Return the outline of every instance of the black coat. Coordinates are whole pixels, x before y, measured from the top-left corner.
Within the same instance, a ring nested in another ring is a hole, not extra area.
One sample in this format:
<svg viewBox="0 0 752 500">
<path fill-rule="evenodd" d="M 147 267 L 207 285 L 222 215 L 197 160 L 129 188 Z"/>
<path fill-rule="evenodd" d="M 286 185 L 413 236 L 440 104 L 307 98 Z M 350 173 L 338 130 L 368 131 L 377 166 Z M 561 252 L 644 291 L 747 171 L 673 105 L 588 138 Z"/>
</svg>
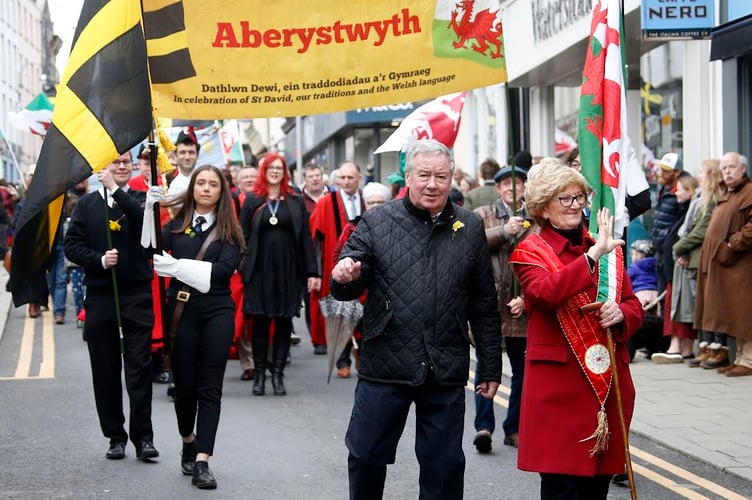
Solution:
<svg viewBox="0 0 752 500">
<path fill-rule="evenodd" d="M 82 197 L 74 208 L 64 242 L 65 256 L 72 262 L 84 268 L 86 287 L 112 287 L 112 270 L 102 268 L 101 258 L 108 249 L 104 204 L 104 200 L 100 192 L 92 192 Z M 117 189 L 112 196 L 117 205 L 109 210 L 109 219 L 119 222 L 120 230 L 111 231 L 112 247 L 118 249 L 118 263 L 115 267 L 118 285 L 123 288 L 133 284 L 142 284 L 151 282 L 153 274 L 149 261 L 150 255 L 141 247 L 140 242 L 146 193 L 142 191 Z"/>
<path fill-rule="evenodd" d="M 349 257 L 362 263 L 361 277 L 353 283 L 342 285 L 332 281 L 332 293 L 338 300 L 352 300 L 367 290 L 359 376 L 366 380 L 417 385 L 423 383 L 431 369 L 440 385 L 463 386 L 467 383 L 469 368 L 470 325 L 478 359 L 482 361 L 483 372 L 479 374 L 480 381 L 500 381 L 502 360 L 500 317 L 483 223 L 476 214 L 448 202 L 437 221 L 432 223 L 429 213 L 416 207 L 406 197 L 366 212 L 342 251 L 341 258 Z"/>
<path fill-rule="evenodd" d="M 295 248 L 303 251 L 298 254 L 297 276 L 290 278 L 298 282 L 304 283 L 307 277 L 313 277 L 318 274 L 311 234 L 308 221 L 308 216 L 302 196 L 296 195 L 287 195 L 286 200 L 292 216 L 294 236 L 297 244 Z M 260 219 L 253 216 L 259 208 L 267 202 L 267 198 L 261 198 L 252 193 L 248 193 L 240 212 L 239 220 L 244 236 L 246 244 L 246 251 L 239 269 L 245 284 L 250 283 L 258 252 Z"/>
</svg>

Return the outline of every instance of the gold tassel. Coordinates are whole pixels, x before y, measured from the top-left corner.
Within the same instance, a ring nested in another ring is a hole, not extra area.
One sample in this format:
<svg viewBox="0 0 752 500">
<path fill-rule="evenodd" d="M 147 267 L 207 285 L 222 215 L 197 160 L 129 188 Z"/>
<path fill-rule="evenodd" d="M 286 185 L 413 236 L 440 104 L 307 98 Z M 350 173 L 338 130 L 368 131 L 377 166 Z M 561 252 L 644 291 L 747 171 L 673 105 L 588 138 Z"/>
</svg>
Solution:
<svg viewBox="0 0 752 500">
<path fill-rule="evenodd" d="M 161 174 L 169 173 L 175 170 L 175 167 L 170 163 L 169 159 L 165 153 L 160 149 L 157 155 L 157 165 Z"/>
<path fill-rule="evenodd" d="M 159 121 L 155 119 L 157 132 L 158 141 L 163 150 L 167 152 L 176 151 L 176 146 L 172 142 L 164 131 Z"/>
<path fill-rule="evenodd" d="M 595 443 L 593 447 L 590 451 L 590 456 L 591 458 L 598 454 L 608 450 L 610 432 L 609 431 L 607 415 L 604 406 L 601 407 L 597 415 L 597 426 L 593 434 L 579 441 L 584 442 L 595 438 Z"/>
</svg>

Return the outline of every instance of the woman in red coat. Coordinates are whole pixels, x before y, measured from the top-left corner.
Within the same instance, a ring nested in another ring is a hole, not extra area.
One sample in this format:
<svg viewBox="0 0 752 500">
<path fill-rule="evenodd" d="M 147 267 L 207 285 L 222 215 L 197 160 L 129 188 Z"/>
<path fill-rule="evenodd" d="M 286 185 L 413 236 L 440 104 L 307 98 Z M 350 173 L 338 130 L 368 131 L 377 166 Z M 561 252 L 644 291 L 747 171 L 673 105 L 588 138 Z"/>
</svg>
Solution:
<svg viewBox="0 0 752 500">
<path fill-rule="evenodd" d="M 588 184 L 582 175 L 555 159 L 547 158 L 529 172 L 525 206 L 541 227 L 540 233 L 529 235 L 513 252 L 510 261 L 522 287 L 528 319 L 528 339 L 522 395 L 518 465 L 519 469 L 541 473 L 541 499 L 606 499 L 611 476 L 624 471 L 625 457 L 624 442 L 620 427 L 605 330 L 609 327 L 616 345 L 616 362 L 627 429 L 632 416 L 635 392 L 630 373 L 626 342 L 642 321 L 642 307 L 633 292 L 621 258 L 616 260 L 611 276 L 616 284 L 608 298 L 596 312 L 584 313 L 580 307 L 596 301 L 600 257 L 614 250 L 620 258 L 623 241 L 612 239 L 613 218 L 606 208 L 597 214 L 599 233 L 597 241 L 592 238 L 583 223 L 582 209 L 587 202 Z"/>
</svg>

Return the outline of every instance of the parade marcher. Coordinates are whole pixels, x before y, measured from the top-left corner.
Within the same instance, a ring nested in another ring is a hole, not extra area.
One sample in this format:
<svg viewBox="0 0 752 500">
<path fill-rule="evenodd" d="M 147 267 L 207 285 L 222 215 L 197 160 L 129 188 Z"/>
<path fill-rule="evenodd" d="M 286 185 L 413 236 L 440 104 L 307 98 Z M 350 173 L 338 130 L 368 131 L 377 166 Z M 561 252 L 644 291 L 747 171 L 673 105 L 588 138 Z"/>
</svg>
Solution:
<svg viewBox="0 0 752 500">
<path fill-rule="evenodd" d="M 752 185 L 746 171 L 748 166 L 747 158 L 735 152 L 723 154 L 720 165 L 726 190 L 719 200 L 709 222 L 702 248 L 698 279 L 694 323 L 695 327 L 709 332 L 724 333 L 736 338 L 737 348 L 736 357 L 733 364 L 717 369 L 729 377 L 747 376 L 752 375 L 752 317 L 747 310 L 749 303 L 747 296 L 739 291 L 746 289 L 749 278 L 752 274 Z M 728 350 L 721 347 L 716 350 L 728 356 Z"/>
<path fill-rule="evenodd" d="M 508 403 L 507 415 L 503 423 L 505 445 L 517 447 L 519 440 L 519 417 L 525 358 L 527 319 L 520 290 L 509 265 L 509 255 L 514 248 L 531 230 L 531 223 L 525 219 L 527 215 L 523 204 L 524 184 L 527 174 L 526 170 L 515 168 L 514 175 L 511 167 L 504 167 L 494 175 L 496 193 L 499 198 L 494 204 L 480 207 L 474 211 L 483 219 L 491 261 L 501 319 L 502 334 L 507 355 L 510 361 L 512 370 L 511 387 Z M 476 449 L 483 454 L 492 450 L 492 435 L 495 429 L 494 402 L 476 394 L 475 399 L 476 418 L 474 423 L 476 431 L 474 442 Z M 478 383 L 477 376 L 482 370 L 476 369 L 476 384 Z"/>
<path fill-rule="evenodd" d="M 168 189 L 168 196 L 173 197 L 177 196 L 185 192 L 189 184 L 191 176 L 196 167 L 200 145 L 191 126 L 187 132 L 183 131 L 180 132 L 175 143 L 176 149 L 175 153 L 177 160 L 177 173 L 171 182 Z"/>
<path fill-rule="evenodd" d="M 129 187 L 136 190 L 147 191 L 151 185 L 151 171 L 150 150 L 146 144 L 141 144 L 137 157 L 137 167 L 139 171 L 139 175 L 132 177 L 129 182 Z M 161 175 L 157 180 L 157 185 L 163 185 L 162 178 Z"/>
<path fill-rule="evenodd" d="M 352 220 L 361 215 L 365 208 L 358 188 L 361 178 L 361 168 L 353 162 L 345 162 L 337 170 L 337 176 L 339 189 L 321 198 L 316 204 L 315 208 L 310 217 L 310 227 L 317 254 L 317 260 L 321 266 L 322 283 L 321 290 L 312 293 L 310 299 L 311 321 L 310 332 L 315 354 L 323 355 L 327 353 L 325 323 L 319 307 L 319 299 L 327 296 L 330 290 L 329 279 L 334 263 L 334 254 L 338 241 L 347 222 Z M 350 366 L 349 351 L 347 347 L 338 359 L 338 368 L 345 366 Z"/>
<path fill-rule="evenodd" d="M 642 322 L 642 306 L 633 293 L 624 266 L 624 260 L 618 251 L 613 277 L 616 281 L 616 300 L 606 300 L 596 313 L 583 313 L 580 307 L 596 301 L 600 257 L 620 247 L 625 242 L 612 239 L 613 219 L 606 208 L 596 214 L 599 229 L 597 242 L 592 239 L 583 223 L 582 207 L 587 203 L 588 183 L 580 173 L 555 159 L 544 159 L 529 171 L 525 199 L 528 212 L 540 226 L 540 232 L 528 235 L 511 254 L 510 261 L 522 287 L 528 319 L 527 344 L 520 424 L 518 469 L 541 473 L 541 499 L 575 498 L 606 499 L 612 475 L 624 472 L 625 449 L 615 393 L 620 392 L 625 426 L 628 430 L 632 415 L 635 393 L 629 370 L 629 356 L 625 343 Z M 620 391 L 613 389 L 606 328 L 610 328 L 613 335 Z"/>
<path fill-rule="evenodd" d="M 234 333 L 234 304 L 230 295 L 230 279 L 240 261 L 243 245 L 243 236 L 234 213 L 229 186 L 218 167 L 203 165 L 196 170 L 184 195 L 167 203 L 180 206 L 176 215 L 162 230 L 163 250 L 172 254 L 154 255 L 154 269 L 161 276 L 171 277 L 168 293 L 168 315 L 172 318 L 171 333 L 175 335 L 171 358 L 175 387 L 175 409 L 179 431 L 183 443 L 181 466 L 184 475 L 192 475 L 192 484 L 201 489 L 215 489 L 218 483 L 208 466 L 209 457 L 213 455 L 215 439 L 220 415 L 222 388 L 228 353 Z"/>
<path fill-rule="evenodd" d="M 351 499 L 382 498 L 387 465 L 394 463 L 397 448 L 411 405 L 415 403 L 416 435 L 415 451 L 420 467 L 419 480 L 420 498 L 460 499 L 463 495 L 465 457 L 462 448 L 465 400 L 464 388 L 469 370 L 469 322 L 483 369 L 477 391 L 487 398 L 494 398 L 501 378 L 501 330 L 489 254 L 481 218 L 448 201 L 454 165 L 450 150 L 434 139 L 414 141 L 408 148 L 406 166 L 407 196 L 364 213 L 332 272 L 332 295 L 339 300 L 354 300 L 367 290 L 358 382 L 355 391 L 353 409 L 346 437 Z"/>
<path fill-rule="evenodd" d="M 129 435 L 135 446 L 137 458 L 147 461 L 160 455 L 154 446 L 151 416 L 152 380 L 151 373 L 151 332 L 154 319 L 150 289 L 152 274 L 148 258 L 140 243 L 146 193 L 129 189 L 127 183 L 131 176 L 131 157 L 129 152 L 122 155 L 96 174 L 104 188 L 81 197 L 73 211 L 64 242 L 65 255 L 72 262 L 84 267 L 87 292 L 85 301 L 86 315 L 84 328 L 91 366 L 95 400 L 102 432 L 111 441 L 105 457 L 109 459 L 123 459 Z M 122 398 L 121 371 L 124 366 L 130 408 L 129 433 L 125 430 Z M 119 336 L 118 318 L 122 324 L 122 340 Z M 112 247 L 107 244 L 109 230 Z"/>
<path fill-rule="evenodd" d="M 235 340 L 241 372 L 241 380 L 247 381 L 255 379 L 255 368 L 252 355 L 251 334 L 251 322 L 245 318 L 243 311 L 243 285 L 241 273 L 236 271 L 231 280 L 231 291 L 236 310 L 235 323 Z M 236 215 L 239 219 L 241 209 L 247 197 L 252 190 L 258 175 L 258 169 L 250 164 L 239 169 L 237 176 L 238 189 L 233 195 L 233 199 Z"/>
<path fill-rule="evenodd" d="M 268 153 L 259 161 L 259 175 L 252 191 L 247 196 L 240 215 L 240 223 L 247 247 L 241 270 L 244 286 L 244 313 L 252 318 L 252 348 L 256 372 L 252 394 L 264 395 L 271 325 L 275 324 L 272 351 L 272 384 L 275 395 L 287 395 L 283 380 L 286 361 L 289 351 L 293 317 L 298 313 L 304 293 L 319 289 L 321 284 L 316 265 L 308 222 L 308 217 L 302 197 L 294 193 L 289 184 L 289 172 L 284 158 L 276 153 Z"/>
</svg>

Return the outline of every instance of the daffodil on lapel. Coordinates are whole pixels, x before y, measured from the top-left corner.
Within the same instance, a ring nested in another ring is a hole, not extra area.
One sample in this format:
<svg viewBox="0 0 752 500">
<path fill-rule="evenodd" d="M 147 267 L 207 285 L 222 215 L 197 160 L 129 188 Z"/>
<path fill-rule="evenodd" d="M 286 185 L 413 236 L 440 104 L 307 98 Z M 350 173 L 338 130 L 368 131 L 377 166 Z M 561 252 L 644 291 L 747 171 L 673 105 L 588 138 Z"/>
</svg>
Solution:
<svg viewBox="0 0 752 500">
<path fill-rule="evenodd" d="M 465 226 L 463 222 L 459 220 L 457 220 L 452 224 L 451 229 L 451 239 L 454 240 L 457 236 L 458 231 Z"/>
</svg>

